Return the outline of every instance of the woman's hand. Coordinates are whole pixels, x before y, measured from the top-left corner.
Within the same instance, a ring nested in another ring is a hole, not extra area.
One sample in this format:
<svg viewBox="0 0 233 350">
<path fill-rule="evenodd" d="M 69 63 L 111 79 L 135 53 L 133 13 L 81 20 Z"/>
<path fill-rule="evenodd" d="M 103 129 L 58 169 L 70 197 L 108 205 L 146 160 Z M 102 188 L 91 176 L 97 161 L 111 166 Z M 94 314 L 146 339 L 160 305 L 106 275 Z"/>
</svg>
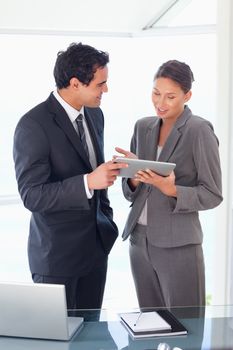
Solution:
<svg viewBox="0 0 233 350">
<path fill-rule="evenodd" d="M 168 196 L 175 197 L 177 197 L 177 192 L 175 182 L 175 175 L 173 171 L 169 176 L 165 177 L 159 175 L 152 171 L 148 169 L 147 169 L 143 171 L 138 171 L 136 175 L 136 179 L 141 182 L 148 184 L 150 184 L 157 188 L 164 194 Z"/>
<path fill-rule="evenodd" d="M 135 154 L 129 151 L 123 149 L 119 147 L 115 147 L 115 150 L 122 155 L 115 155 L 114 154 L 113 159 L 120 156 L 122 157 L 122 156 L 127 158 L 136 159 L 138 158 Z"/>
</svg>

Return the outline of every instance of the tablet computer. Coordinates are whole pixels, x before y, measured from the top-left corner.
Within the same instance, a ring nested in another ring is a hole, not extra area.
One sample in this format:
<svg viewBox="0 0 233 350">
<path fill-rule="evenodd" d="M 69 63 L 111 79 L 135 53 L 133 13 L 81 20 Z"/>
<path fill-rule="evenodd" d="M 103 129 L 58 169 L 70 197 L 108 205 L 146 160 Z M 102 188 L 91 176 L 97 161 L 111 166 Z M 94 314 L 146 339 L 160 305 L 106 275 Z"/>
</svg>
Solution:
<svg viewBox="0 0 233 350">
<path fill-rule="evenodd" d="M 120 169 L 120 173 L 119 176 L 129 178 L 133 178 L 138 171 L 140 170 L 144 170 L 149 169 L 162 176 L 169 176 L 172 171 L 175 168 L 176 164 L 174 163 L 163 162 L 147 160 L 138 159 L 134 159 L 123 157 L 118 157 L 114 159 L 114 162 L 125 163 L 129 164 L 127 168 Z"/>
</svg>

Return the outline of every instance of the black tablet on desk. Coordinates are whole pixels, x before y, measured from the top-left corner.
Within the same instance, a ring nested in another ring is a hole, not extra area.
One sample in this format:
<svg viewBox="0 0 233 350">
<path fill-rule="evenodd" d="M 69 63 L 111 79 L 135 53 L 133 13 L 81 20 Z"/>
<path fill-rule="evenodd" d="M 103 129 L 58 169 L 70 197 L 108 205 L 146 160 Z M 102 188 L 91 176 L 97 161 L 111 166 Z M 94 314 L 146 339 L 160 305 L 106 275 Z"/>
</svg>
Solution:
<svg viewBox="0 0 233 350">
<path fill-rule="evenodd" d="M 175 163 L 162 162 L 156 161 L 138 159 L 134 159 L 123 157 L 118 157 L 114 159 L 114 162 L 125 163 L 129 164 L 127 168 L 120 169 L 120 173 L 119 176 L 129 178 L 133 178 L 138 171 L 140 170 L 144 170 L 149 169 L 153 171 L 159 175 L 166 176 L 170 175 L 171 173 L 174 169 L 176 165 Z"/>
</svg>

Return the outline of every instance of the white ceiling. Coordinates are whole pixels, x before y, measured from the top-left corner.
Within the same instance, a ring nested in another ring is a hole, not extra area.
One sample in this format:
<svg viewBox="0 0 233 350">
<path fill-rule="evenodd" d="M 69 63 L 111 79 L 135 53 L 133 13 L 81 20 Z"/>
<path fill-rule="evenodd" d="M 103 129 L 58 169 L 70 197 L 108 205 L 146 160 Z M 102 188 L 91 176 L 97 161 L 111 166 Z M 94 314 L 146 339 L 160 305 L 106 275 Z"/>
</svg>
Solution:
<svg viewBox="0 0 233 350">
<path fill-rule="evenodd" d="M 176 1 L 172 0 L 0 0 L 0 32 L 16 30 L 25 31 L 65 31 L 86 32 L 131 33 L 140 31 L 145 27 L 152 24 L 172 7 L 176 7 L 185 4 L 191 0 L 180 0 Z"/>
</svg>

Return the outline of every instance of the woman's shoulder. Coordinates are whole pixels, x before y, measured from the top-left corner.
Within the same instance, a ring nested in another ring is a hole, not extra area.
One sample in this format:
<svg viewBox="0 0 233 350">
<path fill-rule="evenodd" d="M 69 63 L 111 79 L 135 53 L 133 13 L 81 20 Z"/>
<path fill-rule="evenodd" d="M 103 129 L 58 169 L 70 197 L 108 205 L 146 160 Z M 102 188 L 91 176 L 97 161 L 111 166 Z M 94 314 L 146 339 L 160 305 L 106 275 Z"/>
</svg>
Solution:
<svg viewBox="0 0 233 350">
<path fill-rule="evenodd" d="M 214 128 L 211 122 L 208 120 L 204 118 L 197 115 L 192 114 L 190 118 L 188 119 L 183 133 L 184 133 L 189 140 L 199 139 L 203 139 L 207 140 L 208 139 L 217 138 Z"/>
<path fill-rule="evenodd" d="M 204 118 L 197 115 L 192 114 L 191 118 L 188 119 L 187 123 L 189 126 L 190 127 L 194 129 L 199 129 L 199 130 L 204 128 L 205 129 L 209 129 L 213 130 L 213 126 L 211 122 L 208 120 Z"/>
</svg>

